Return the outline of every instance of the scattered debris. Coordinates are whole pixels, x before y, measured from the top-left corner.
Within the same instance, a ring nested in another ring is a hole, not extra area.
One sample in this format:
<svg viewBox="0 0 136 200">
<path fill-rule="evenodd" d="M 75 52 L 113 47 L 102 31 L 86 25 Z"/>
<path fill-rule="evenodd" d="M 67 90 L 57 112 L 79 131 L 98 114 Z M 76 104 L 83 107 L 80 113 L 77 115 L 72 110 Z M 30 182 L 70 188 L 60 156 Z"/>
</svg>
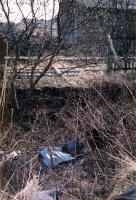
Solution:
<svg viewBox="0 0 136 200">
<path fill-rule="evenodd" d="M 132 188 L 134 189 L 131 189 L 124 193 L 114 198 L 113 200 L 136 200 L 136 188 Z"/>
<path fill-rule="evenodd" d="M 11 161 L 15 160 L 20 156 L 21 152 L 22 151 L 17 150 L 19 151 L 14 151 L 10 153 L 7 157 L 7 160 L 13 162 Z"/>
<path fill-rule="evenodd" d="M 75 139 L 66 145 L 62 147 L 61 146 L 55 147 L 50 147 L 46 148 L 40 152 L 39 156 L 46 167 L 51 168 L 52 166 L 56 166 L 63 163 L 74 160 L 81 156 L 85 155 L 87 152 L 83 146 L 83 145 L 79 143 L 79 139 Z"/>
<path fill-rule="evenodd" d="M 47 191 L 42 191 L 34 193 L 31 199 L 32 200 L 58 200 L 59 196 L 59 191 L 58 193 L 56 189 L 52 189 Z"/>
<path fill-rule="evenodd" d="M 0 147 L 0 155 L 4 155 L 5 153 L 5 152 L 1 146 Z"/>
</svg>

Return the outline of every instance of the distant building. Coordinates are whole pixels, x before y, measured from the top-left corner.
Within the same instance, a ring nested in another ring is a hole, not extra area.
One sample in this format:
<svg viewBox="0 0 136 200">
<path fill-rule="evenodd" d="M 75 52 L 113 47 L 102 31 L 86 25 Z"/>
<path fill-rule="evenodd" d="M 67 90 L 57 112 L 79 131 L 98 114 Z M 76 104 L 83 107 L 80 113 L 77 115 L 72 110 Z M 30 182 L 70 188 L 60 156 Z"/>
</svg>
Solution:
<svg viewBox="0 0 136 200">
<path fill-rule="evenodd" d="M 63 0 L 60 4 L 59 23 L 58 31 L 59 37 L 64 38 L 66 43 L 77 45 L 82 52 L 87 53 L 93 56 L 106 55 L 108 54 L 107 47 L 107 36 L 109 33 L 112 37 L 116 51 L 120 56 L 132 54 L 136 54 L 136 1 L 132 0 L 100 0 Z"/>
<path fill-rule="evenodd" d="M 18 32 L 22 32 L 26 30 L 27 30 L 28 33 L 29 31 L 29 30 L 33 29 L 32 34 L 32 36 L 38 37 L 39 38 L 48 37 L 52 36 L 50 37 L 56 38 L 58 35 L 57 27 L 57 23 L 55 19 L 46 21 L 42 19 L 37 20 L 39 19 L 34 20 L 30 19 L 25 19 L 25 18 L 20 21 L 20 22 L 16 24 L 16 31 Z"/>
<path fill-rule="evenodd" d="M 16 24 L 16 30 L 19 31 L 25 31 L 27 27 L 32 28 L 33 27 L 38 28 L 42 28 L 46 27 L 46 21 L 43 19 L 37 20 L 39 19 L 34 20 L 25 18 L 24 17 L 21 21 Z"/>
<path fill-rule="evenodd" d="M 48 20 L 46 24 L 47 28 L 47 30 L 50 36 L 54 38 L 57 38 L 58 36 L 58 27 L 57 20 L 55 17 L 54 19 Z"/>
<path fill-rule="evenodd" d="M 45 38 L 49 39 L 49 34 L 47 30 L 47 29 L 39 27 L 38 27 L 34 29 L 32 35 L 34 37 L 38 38 L 38 39 L 42 38 L 46 39 Z"/>
</svg>

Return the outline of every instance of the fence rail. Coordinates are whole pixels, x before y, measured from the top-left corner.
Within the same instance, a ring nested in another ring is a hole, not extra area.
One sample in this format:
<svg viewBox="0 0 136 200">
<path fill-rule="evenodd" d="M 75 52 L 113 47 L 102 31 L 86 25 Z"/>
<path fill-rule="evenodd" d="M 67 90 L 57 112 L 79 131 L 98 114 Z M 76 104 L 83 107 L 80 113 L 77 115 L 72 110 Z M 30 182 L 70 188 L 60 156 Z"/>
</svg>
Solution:
<svg viewBox="0 0 136 200">
<path fill-rule="evenodd" d="M 132 70 L 136 70 L 136 57 L 122 57 L 120 58 L 121 62 L 120 66 L 119 64 L 118 64 L 114 61 L 114 57 L 113 56 L 109 56 L 108 61 L 108 71 L 116 71 L 125 70 L 123 71 Z"/>
<path fill-rule="evenodd" d="M 55 70 L 55 67 L 50 68 L 46 73 L 45 76 L 50 77 L 54 77 L 63 75 L 71 77 L 74 76 L 78 76 L 82 74 L 83 73 L 92 72 L 96 72 L 101 70 L 95 68 L 96 64 L 101 63 L 105 63 L 107 62 L 105 57 L 87 57 L 89 58 L 83 57 L 58 57 L 56 58 L 56 62 L 58 65 L 57 61 L 61 61 L 65 63 L 69 63 L 68 65 L 70 66 L 70 64 L 74 66 L 73 67 L 57 67 Z M 26 79 L 31 77 L 31 62 L 33 62 L 38 58 L 36 57 L 19 57 L 18 65 L 23 63 L 24 67 L 16 69 L 16 71 L 11 67 L 15 58 L 16 57 L 5 57 L 6 62 L 7 60 L 8 66 L 8 72 L 9 76 L 15 73 L 16 73 L 17 78 L 19 79 L 21 78 Z M 41 74 L 43 70 L 43 67 L 41 68 L 38 67 L 35 71 L 33 75 L 34 79 L 35 78 Z M 79 64 L 80 60 L 82 62 Z"/>
<path fill-rule="evenodd" d="M 98 69 L 86 67 L 87 68 L 75 68 L 71 69 L 67 68 L 60 68 L 56 69 L 59 70 L 59 73 L 57 72 L 56 71 L 54 68 L 50 69 L 46 72 L 45 76 L 50 77 L 62 76 L 62 75 L 70 77 L 74 76 L 78 76 L 82 74 L 83 73 L 94 72 L 98 72 L 101 70 L 99 69 Z M 26 69 L 24 70 L 18 70 L 16 71 L 17 79 L 23 78 L 24 79 L 30 78 L 31 76 L 31 69 Z M 35 78 L 39 76 L 42 72 L 42 70 L 40 69 L 36 69 L 38 70 L 35 70 L 33 77 Z M 14 72 L 15 71 L 11 69 L 7 69 L 8 73 L 9 76 L 13 74 Z"/>
<path fill-rule="evenodd" d="M 108 57 L 88 57 L 87 59 L 87 63 L 84 61 L 86 61 L 86 57 L 57 57 L 57 61 L 61 61 L 65 63 L 65 62 L 69 62 L 71 65 L 76 63 L 77 64 L 72 66 L 74 67 L 57 67 L 57 72 L 55 68 L 55 67 L 50 68 L 46 73 L 45 76 L 50 77 L 54 77 L 63 75 L 71 77 L 79 76 L 84 73 L 95 72 L 99 72 L 104 70 L 97 66 L 103 63 L 106 65 L 107 63 L 107 69 L 109 72 L 112 71 L 116 71 L 125 70 L 123 71 L 132 70 L 136 70 L 136 57 L 121 57 L 121 65 L 116 64 L 112 55 Z M 7 59 L 8 67 L 8 72 L 9 76 L 15 73 L 16 73 L 18 79 L 22 78 L 25 79 L 30 78 L 31 76 L 31 64 L 28 62 L 33 62 L 38 58 L 36 57 L 20 57 L 19 60 L 20 63 L 23 62 L 23 65 L 25 61 L 27 67 L 21 69 L 21 68 L 16 69 L 16 71 L 13 70 L 10 63 L 16 58 L 10 57 L 5 57 L 6 61 Z M 34 73 L 33 76 L 35 78 L 37 77 L 42 73 L 43 69 L 44 68 L 37 68 Z M 83 61 L 81 62 L 85 64 L 83 66 L 78 65 L 78 61 Z M 27 65 L 28 63 L 28 67 Z"/>
</svg>

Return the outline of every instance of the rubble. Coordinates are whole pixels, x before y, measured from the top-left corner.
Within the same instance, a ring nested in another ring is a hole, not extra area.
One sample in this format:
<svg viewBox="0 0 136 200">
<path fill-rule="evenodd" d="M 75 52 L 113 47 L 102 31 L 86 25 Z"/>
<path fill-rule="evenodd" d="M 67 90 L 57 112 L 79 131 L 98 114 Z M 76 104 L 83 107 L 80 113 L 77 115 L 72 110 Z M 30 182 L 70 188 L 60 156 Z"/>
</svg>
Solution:
<svg viewBox="0 0 136 200">
<path fill-rule="evenodd" d="M 132 188 L 134 189 L 131 189 L 120 195 L 114 198 L 113 200 L 136 200 L 136 188 Z"/>
<path fill-rule="evenodd" d="M 52 189 L 50 190 L 37 192 L 33 194 L 32 198 L 29 200 L 58 200 L 58 197 L 59 195 L 56 189 Z"/>
<path fill-rule="evenodd" d="M 74 139 L 66 145 L 62 147 L 61 146 L 55 147 L 48 147 L 41 151 L 39 155 L 39 157 L 42 161 L 46 167 L 51 168 L 54 166 L 56 166 L 63 163 L 74 160 L 81 156 L 81 157 L 87 153 L 85 149 L 82 144 L 81 145 L 78 139 Z"/>
</svg>

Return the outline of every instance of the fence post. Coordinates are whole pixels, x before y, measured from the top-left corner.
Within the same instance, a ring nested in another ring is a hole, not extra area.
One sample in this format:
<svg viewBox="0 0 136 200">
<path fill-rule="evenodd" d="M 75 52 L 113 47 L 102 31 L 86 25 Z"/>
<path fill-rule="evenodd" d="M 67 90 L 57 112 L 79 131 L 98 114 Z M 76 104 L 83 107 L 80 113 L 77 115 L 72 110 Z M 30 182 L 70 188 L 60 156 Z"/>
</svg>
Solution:
<svg viewBox="0 0 136 200">
<path fill-rule="evenodd" d="M 8 48 L 7 43 L 7 42 L 4 38 L 2 34 L 0 34 L 0 147 L 4 146 L 3 145 L 3 129 L 4 123 L 5 107 L 5 101 L 6 99 L 5 100 L 6 86 L 6 81 L 4 79 L 4 59 Z M 1 193 L 2 185 L 4 170 L 4 164 L 3 162 L 0 166 L 0 200 L 1 198 Z M 2 156 L 1 154 L 0 157 L 0 161 L 1 163 Z"/>
<path fill-rule="evenodd" d="M 108 43 L 107 50 L 107 73 L 110 73 L 112 69 L 112 65 L 111 52 L 109 44 Z"/>
<path fill-rule="evenodd" d="M 3 67 L 4 61 L 4 57 L 6 56 L 6 52 L 7 54 L 8 52 L 7 48 L 8 50 L 8 44 L 7 46 L 8 42 L 4 39 L 4 37 L 1 33 L 0 36 L 0 82 L 2 80 L 3 76 L 3 69 L 4 71 Z"/>
</svg>

